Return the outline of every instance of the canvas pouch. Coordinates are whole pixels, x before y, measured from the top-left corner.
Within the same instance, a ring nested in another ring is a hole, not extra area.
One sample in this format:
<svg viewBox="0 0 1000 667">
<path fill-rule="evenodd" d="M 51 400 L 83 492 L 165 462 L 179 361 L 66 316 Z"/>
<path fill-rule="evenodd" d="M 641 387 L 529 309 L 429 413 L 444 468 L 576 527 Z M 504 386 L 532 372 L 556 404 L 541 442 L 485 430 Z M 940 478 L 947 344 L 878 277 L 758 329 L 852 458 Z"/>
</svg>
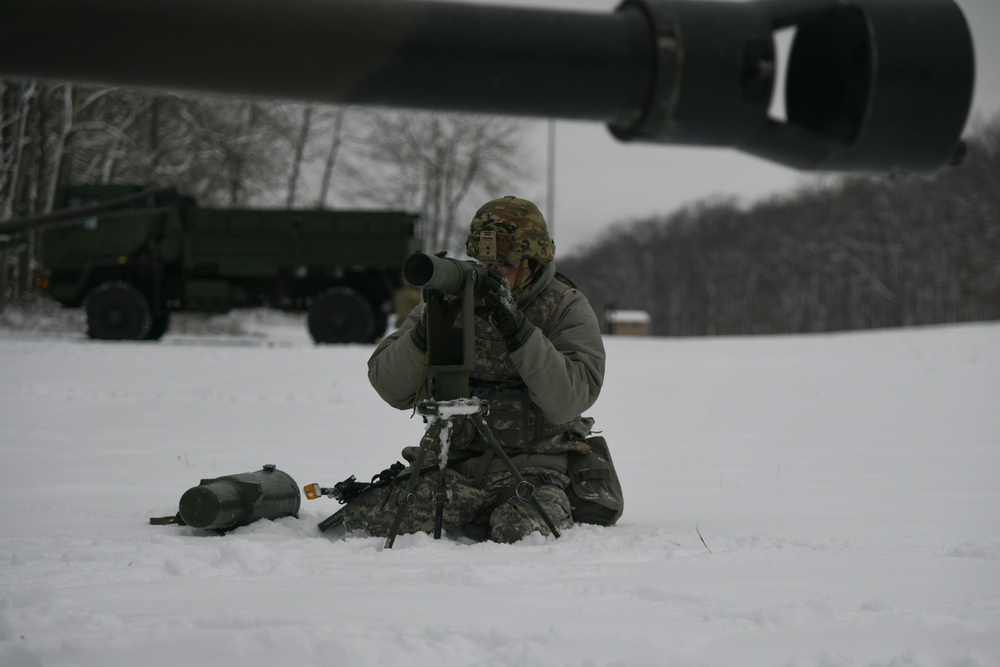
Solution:
<svg viewBox="0 0 1000 667">
<path fill-rule="evenodd" d="M 577 522 L 609 526 L 615 524 L 622 514 L 624 506 L 622 487 L 612 461 L 607 442 L 603 436 L 591 436 L 586 439 L 590 451 L 586 453 L 568 452 L 568 473 L 570 483 L 566 490 L 571 506 L 573 519 Z"/>
</svg>

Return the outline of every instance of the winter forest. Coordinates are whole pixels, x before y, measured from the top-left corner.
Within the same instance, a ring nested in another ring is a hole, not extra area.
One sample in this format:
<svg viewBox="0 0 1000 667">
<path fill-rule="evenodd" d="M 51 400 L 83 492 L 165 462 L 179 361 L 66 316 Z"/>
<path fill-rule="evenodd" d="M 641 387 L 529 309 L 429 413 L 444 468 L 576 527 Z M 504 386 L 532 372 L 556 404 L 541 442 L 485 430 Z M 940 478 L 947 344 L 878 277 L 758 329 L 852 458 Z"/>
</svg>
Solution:
<svg viewBox="0 0 1000 667">
<path fill-rule="evenodd" d="M 62 83 L 0 81 L 0 220 L 35 215 L 49 211 L 58 187 L 65 184 L 139 183 L 172 186 L 206 206 L 237 207 L 330 208 L 334 203 L 404 208 L 422 215 L 421 235 L 429 245 L 454 246 L 453 230 L 460 227 L 458 206 L 471 194 L 477 197 L 504 186 L 519 166 L 518 120 L 437 114 L 419 114 L 259 100 L 208 97 L 115 88 L 98 88 Z"/>
<path fill-rule="evenodd" d="M 641 309 L 651 314 L 652 334 L 670 336 L 813 332 L 1000 319 L 1000 118 L 981 123 L 969 138 L 965 161 L 930 174 L 830 178 L 822 184 L 744 206 L 735 200 L 713 199 L 651 218 L 622 222 L 574 254 L 560 256 L 560 266 L 584 290 L 599 313 L 609 309 Z M 400 208 L 421 214 L 419 234 L 426 250 L 461 249 L 468 210 L 479 198 L 520 186 L 533 178 L 526 143 L 527 121 L 468 115 L 378 111 L 321 105 L 205 97 L 51 83 L 0 81 L 0 221 L 49 212 L 61 184 L 130 183 L 169 185 L 207 205 L 233 207 L 325 208 L 348 205 Z M 0 276 L 0 304 L 17 307 L 32 302 L 29 257 L 38 253 L 37 240 L 31 239 L 7 252 Z"/>
<path fill-rule="evenodd" d="M 609 307 L 647 310 L 651 314 L 653 334 L 670 336 L 805 333 L 1000 319 L 1000 115 L 966 138 L 969 153 L 958 167 L 945 167 L 932 174 L 830 178 L 829 182 L 742 208 L 732 201 L 712 200 L 652 219 L 635 221 L 612 229 L 572 259 L 561 262 L 599 311 Z"/>
</svg>

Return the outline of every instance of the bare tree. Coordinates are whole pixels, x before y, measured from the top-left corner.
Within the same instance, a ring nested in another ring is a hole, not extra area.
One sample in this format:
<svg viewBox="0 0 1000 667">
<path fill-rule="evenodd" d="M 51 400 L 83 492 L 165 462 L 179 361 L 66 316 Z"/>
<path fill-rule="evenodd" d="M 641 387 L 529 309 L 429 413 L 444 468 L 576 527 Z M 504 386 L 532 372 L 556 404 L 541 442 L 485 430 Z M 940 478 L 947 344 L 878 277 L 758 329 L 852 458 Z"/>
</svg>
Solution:
<svg viewBox="0 0 1000 667">
<path fill-rule="evenodd" d="M 316 208 L 325 209 L 333 189 L 335 168 L 346 140 L 351 140 L 347 128 L 347 107 L 329 105 L 307 104 L 302 106 L 289 104 L 290 114 L 300 113 L 301 117 L 290 148 L 286 198 L 283 202 L 287 208 L 294 208 L 299 201 L 306 200 L 313 201 Z M 312 197 L 308 193 L 313 191 L 318 193 Z"/>
<path fill-rule="evenodd" d="M 72 128 L 73 88 L 70 84 L 45 84 L 29 82 L 0 82 L 0 219 L 38 214 L 50 209 L 59 178 L 63 171 Z M 33 280 L 32 272 L 38 241 L 35 232 L 30 232 L 19 242 L 16 262 L 9 258 L 6 263 L 13 275 L 14 298 L 19 299 L 22 292 L 31 292 Z"/>
<path fill-rule="evenodd" d="M 288 209 L 295 206 L 296 191 L 298 186 L 303 165 L 307 158 L 306 151 L 312 130 L 312 120 L 316 106 L 312 104 L 306 104 L 303 109 L 301 122 L 291 155 L 291 167 L 289 171 L 287 194 L 285 204 Z"/>
<path fill-rule="evenodd" d="M 339 157 L 344 138 L 344 131 L 347 114 L 347 107 L 334 107 L 331 115 L 332 119 L 329 135 L 329 144 L 325 154 L 320 182 L 320 191 L 316 201 L 317 208 L 321 209 L 325 208 L 332 187 L 334 170 Z"/>
<path fill-rule="evenodd" d="M 0 219 L 35 213 L 29 207 L 29 202 L 35 200 L 27 191 L 32 191 L 27 165 L 30 155 L 26 154 L 32 142 L 31 132 L 39 112 L 40 87 L 44 93 L 44 86 L 30 81 L 26 82 L 5 82 L 0 90 Z"/>
<path fill-rule="evenodd" d="M 292 120 L 298 107 L 257 100 L 233 100 L 123 89 L 86 87 L 68 84 L 0 80 L 0 220 L 42 214 L 53 208 L 60 185 L 71 183 L 128 183 L 175 186 L 203 204 L 238 206 L 272 202 L 287 181 L 291 138 L 308 130 Z M 33 233 L 18 242 L 15 260 L 8 251 L 7 267 L 16 280 L 7 282 L 17 291 L 30 290 L 31 268 L 40 247 Z"/>
<path fill-rule="evenodd" d="M 504 194 L 522 177 L 527 160 L 520 141 L 524 123 L 511 119 L 486 116 L 405 112 L 384 112 L 372 115 L 359 152 L 359 159 L 350 170 L 353 198 L 415 211 L 421 214 L 419 235 L 427 248 L 457 251 L 463 246 L 465 221 L 471 198 Z"/>
</svg>

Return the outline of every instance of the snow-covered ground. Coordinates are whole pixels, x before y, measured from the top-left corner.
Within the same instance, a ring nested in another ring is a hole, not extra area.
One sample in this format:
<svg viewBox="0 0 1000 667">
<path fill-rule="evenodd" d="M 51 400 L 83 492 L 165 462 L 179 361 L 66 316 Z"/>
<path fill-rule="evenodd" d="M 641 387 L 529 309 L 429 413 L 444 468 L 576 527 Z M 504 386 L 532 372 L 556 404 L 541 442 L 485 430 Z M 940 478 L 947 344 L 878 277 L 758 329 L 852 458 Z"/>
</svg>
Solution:
<svg viewBox="0 0 1000 667">
<path fill-rule="evenodd" d="M 576 526 L 559 539 L 531 537 L 516 545 L 474 544 L 402 535 L 390 552 L 379 539 L 330 540 L 315 524 L 340 507 L 332 500 L 304 501 L 300 517 L 260 522 L 223 536 L 205 536 L 187 527 L 149 525 L 148 517 L 175 513 L 180 495 L 201 478 L 251 471 L 272 462 L 302 484 L 371 476 L 399 458 L 400 447 L 417 443 L 420 421 L 383 405 L 365 379 L 370 346 L 314 347 L 299 320 L 256 313 L 221 334 L 178 326 L 159 343 L 92 343 L 70 326 L 0 328 L 0 663 L 4 667 L 236 665 L 498 665 L 990 667 L 1000 663 L 1000 323 L 818 336 L 697 339 L 608 339 L 608 382 L 592 413 L 610 444 L 626 491 L 626 513 L 617 527 Z"/>
</svg>

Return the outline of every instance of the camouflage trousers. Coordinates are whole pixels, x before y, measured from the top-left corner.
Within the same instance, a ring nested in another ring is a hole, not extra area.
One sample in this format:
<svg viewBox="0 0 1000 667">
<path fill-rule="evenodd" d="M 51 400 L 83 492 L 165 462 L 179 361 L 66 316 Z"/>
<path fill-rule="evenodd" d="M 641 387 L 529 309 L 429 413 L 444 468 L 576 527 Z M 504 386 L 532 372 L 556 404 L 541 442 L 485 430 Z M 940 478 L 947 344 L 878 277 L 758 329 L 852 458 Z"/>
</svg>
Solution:
<svg viewBox="0 0 1000 667">
<path fill-rule="evenodd" d="M 439 492 L 443 473 L 448 500 L 444 505 L 442 528 L 445 532 L 459 530 L 473 539 L 513 543 L 537 530 L 544 535 L 550 534 L 549 528 L 530 503 L 513 495 L 515 483 L 511 474 L 506 471 L 486 474 L 478 485 L 470 478 L 451 468 L 446 468 L 443 472 L 436 468 L 423 473 L 403 514 L 399 533 L 433 532 L 435 520 L 435 497 Z M 396 501 L 406 485 L 405 476 L 384 487 L 370 489 L 345 506 L 344 524 L 348 533 L 384 537 L 388 536 L 397 508 Z M 521 473 L 535 486 L 534 497 L 559 529 L 572 526 L 570 502 L 566 494 L 563 474 L 527 469 Z"/>
</svg>

